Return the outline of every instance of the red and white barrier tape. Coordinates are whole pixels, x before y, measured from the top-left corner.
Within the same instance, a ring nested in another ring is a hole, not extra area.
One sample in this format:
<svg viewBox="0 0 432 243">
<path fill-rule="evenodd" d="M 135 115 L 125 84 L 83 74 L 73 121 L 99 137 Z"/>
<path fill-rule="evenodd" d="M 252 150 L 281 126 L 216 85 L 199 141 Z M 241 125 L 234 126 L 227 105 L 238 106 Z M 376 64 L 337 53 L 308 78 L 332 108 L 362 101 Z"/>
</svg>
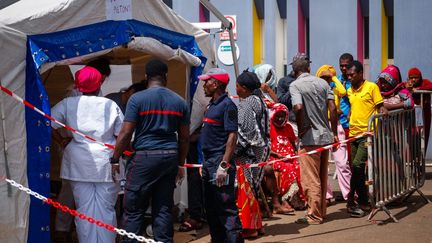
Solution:
<svg viewBox="0 0 432 243">
<path fill-rule="evenodd" d="M 80 132 L 73 128 L 58 121 L 49 115 L 45 113 L 30 103 L 14 93 L 10 90 L 0 85 L 0 89 L 5 93 L 13 98 L 17 100 L 29 108 L 40 114 L 45 117 L 51 121 L 56 123 L 68 130 L 91 141 L 111 149 L 114 150 L 116 146 L 109 144 L 100 142 L 93 138 Z M 132 156 L 133 152 L 125 150 L 123 153 L 128 156 Z"/>
<path fill-rule="evenodd" d="M 366 132 L 361 134 L 329 145 L 304 153 L 293 156 L 289 156 L 279 159 L 271 161 L 257 163 L 255 164 L 249 164 L 241 165 L 240 167 L 246 168 L 261 167 L 278 162 L 290 160 L 299 158 L 304 156 L 313 154 L 327 150 L 340 145 L 341 144 L 345 144 L 363 137 L 372 135 L 372 133 L 370 132 Z M 203 166 L 200 164 L 184 164 L 184 167 L 189 168 L 200 168 Z"/>
<path fill-rule="evenodd" d="M 86 220 L 90 223 L 106 229 L 113 232 L 123 236 L 126 236 L 131 239 L 134 239 L 140 242 L 155 243 L 159 243 L 159 242 L 134 234 L 105 223 L 99 220 L 93 218 L 77 211 L 73 210 L 66 206 L 60 204 L 60 203 L 49 198 L 47 198 L 18 183 L 13 180 L 5 178 L 5 181 L 14 187 L 54 207 L 61 210 L 66 213 L 68 213 L 73 216 L 81 219 L 82 220 Z"/>
<path fill-rule="evenodd" d="M 92 138 L 80 132 L 75 129 L 56 120 L 52 117 L 40 110 L 30 103 L 20 97 L 14 93 L 10 90 L 0 85 L 0 89 L 5 93 L 10 96 L 22 103 L 26 106 L 40 114 L 53 122 L 58 124 L 66 129 L 87 139 L 96 143 L 114 150 L 116 146 L 109 144 L 103 143 Z M 294 156 L 288 156 L 284 158 L 272 161 L 262 162 L 255 164 L 251 164 L 241 165 L 245 168 L 260 167 L 277 162 L 284 161 L 297 158 L 330 149 L 337 146 L 360 138 L 367 135 L 371 135 L 372 134 L 367 132 L 357 136 L 329 145 L 301 154 Z M 184 164 L 184 167 L 189 168 L 199 168 L 203 166 L 199 164 Z M 125 150 L 123 153 L 128 156 L 132 156 L 133 152 Z M 238 98 L 238 96 L 231 96 L 231 98 Z"/>
</svg>

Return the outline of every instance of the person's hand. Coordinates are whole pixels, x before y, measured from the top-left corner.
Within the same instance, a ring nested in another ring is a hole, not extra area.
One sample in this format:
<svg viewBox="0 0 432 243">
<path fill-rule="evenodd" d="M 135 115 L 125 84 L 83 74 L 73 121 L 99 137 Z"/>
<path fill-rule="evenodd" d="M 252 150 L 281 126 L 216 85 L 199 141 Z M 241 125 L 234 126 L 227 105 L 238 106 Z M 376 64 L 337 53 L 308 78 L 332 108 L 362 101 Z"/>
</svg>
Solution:
<svg viewBox="0 0 432 243">
<path fill-rule="evenodd" d="M 111 168 L 112 176 L 113 181 L 116 182 L 118 181 L 118 177 L 117 179 L 116 176 L 119 175 L 120 169 L 119 163 L 113 163 L 115 164 L 111 164 Z"/>
<path fill-rule="evenodd" d="M 334 143 L 338 143 L 340 142 L 338 136 L 336 135 L 334 135 Z M 339 144 L 338 145 L 333 147 L 332 150 L 334 152 L 335 152 L 339 149 L 341 145 Z"/>
<path fill-rule="evenodd" d="M 216 185 L 219 187 L 223 186 L 225 184 L 225 180 L 226 180 L 228 175 L 227 172 L 228 168 L 222 168 L 219 164 L 219 166 L 216 172 Z"/>
<path fill-rule="evenodd" d="M 60 144 L 63 149 L 71 142 L 72 138 L 70 137 L 64 137 L 63 139 L 62 137 L 61 143 L 62 144 Z"/>
<path fill-rule="evenodd" d="M 185 172 L 184 173 L 185 169 L 184 167 L 180 167 L 179 166 L 178 171 L 176 178 L 176 185 L 179 186 L 181 185 L 184 178 Z"/>
<path fill-rule="evenodd" d="M 383 106 L 382 105 L 379 109 L 379 112 L 383 114 L 384 116 L 388 116 L 388 110 Z"/>
<path fill-rule="evenodd" d="M 261 86 L 261 90 L 266 93 L 269 93 L 271 89 L 269 85 L 266 83 L 262 83 Z"/>
</svg>

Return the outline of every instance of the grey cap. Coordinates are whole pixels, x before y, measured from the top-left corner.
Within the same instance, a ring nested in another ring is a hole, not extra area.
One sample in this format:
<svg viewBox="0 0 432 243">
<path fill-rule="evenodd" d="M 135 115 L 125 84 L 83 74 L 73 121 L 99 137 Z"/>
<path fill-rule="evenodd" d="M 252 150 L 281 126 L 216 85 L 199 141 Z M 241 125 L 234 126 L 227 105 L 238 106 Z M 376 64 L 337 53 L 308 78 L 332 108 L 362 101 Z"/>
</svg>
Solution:
<svg viewBox="0 0 432 243">
<path fill-rule="evenodd" d="M 304 53 L 297 53 L 293 58 L 291 63 L 288 65 L 292 65 L 296 62 L 303 62 L 301 63 L 306 62 L 311 63 L 310 59 L 308 55 Z"/>
</svg>

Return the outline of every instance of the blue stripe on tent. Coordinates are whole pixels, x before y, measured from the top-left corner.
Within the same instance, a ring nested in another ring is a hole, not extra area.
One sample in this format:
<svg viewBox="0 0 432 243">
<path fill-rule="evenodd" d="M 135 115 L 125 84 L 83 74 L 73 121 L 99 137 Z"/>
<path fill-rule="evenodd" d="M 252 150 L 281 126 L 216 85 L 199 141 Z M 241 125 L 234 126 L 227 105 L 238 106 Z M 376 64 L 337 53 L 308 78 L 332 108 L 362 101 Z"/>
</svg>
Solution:
<svg viewBox="0 0 432 243">
<path fill-rule="evenodd" d="M 49 196 L 50 190 L 50 150 L 51 132 L 49 120 L 30 109 L 26 107 L 25 113 L 27 137 L 27 172 L 29 188 L 47 197 Z M 30 197 L 30 208 L 29 227 L 28 242 L 50 242 L 50 209 L 48 205 L 44 204 L 38 198 Z M 40 77 L 39 73 L 35 71 L 35 65 L 31 60 L 31 54 L 28 47 L 27 51 L 25 93 L 26 91 L 26 100 L 45 112 L 49 112 L 50 108 L 47 94 L 43 85 L 40 81 Z"/>
<path fill-rule="evenodd" d="M 151 37 L 172 48 L 179 48 L 197 57 L 202 61 L 202 65 L 191 68 L 189 92 L 191 101 L 198 83 L 198 77 L 202 72 L 207 59 L 203 55 L 193 36 L 186 35 L 135 20 L 128 20 L 124 21 L 107 21 L 52 33 L 28 36 L 27 40 L 26 75 L 26 100 L 50 115 L 49 99 L 38 70 L 44 63 L 59 61 L 89 54 L 127 44 L 135 37 Z M 50 158 L 51 130 L 48 120 L 26 107 L 25 117 L 26 121 L 28 158 L 27 169 L 29 187 L 47 197 L 50 191 Z M 50 214 L 48 205 L 43 205 L 38 199 L 31 198 L 30 209 L 28 242 L 50 242 L 49 221 Z"/>
</svg>

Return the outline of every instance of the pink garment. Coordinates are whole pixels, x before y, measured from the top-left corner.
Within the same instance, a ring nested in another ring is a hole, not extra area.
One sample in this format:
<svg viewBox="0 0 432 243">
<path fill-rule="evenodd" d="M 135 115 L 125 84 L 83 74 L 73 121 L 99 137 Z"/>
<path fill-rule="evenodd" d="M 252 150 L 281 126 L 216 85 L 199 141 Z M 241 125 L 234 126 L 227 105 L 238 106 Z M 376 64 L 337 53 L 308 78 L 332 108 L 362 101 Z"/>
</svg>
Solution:
<svg viewBox="0 0 432 243">
<path fill-rule="evenodd" d="M 98 70 L 94 68 L 89 66 L 85 66 L 85 67 L 79 70 L 75 73 L 75 85 L 77 89 L 79 92 L 88 93 L 94 92 L 100 88 L 102 84 L 102 76 Z"/>
<path fill-rule="evenodd" d="M 350 189 L 351 170 L 349 164 L 348 157 L 347 144 L 341 144 L 339 148 L 335 152 L 331 152 L 334 163 L 335 161 L 336 172 L 338 183 L 344 199 L 347 200 Z M 345 133 L 343 127 L 338 122 L 338 135 L 339 141 L 345 140 Z M 326 195 L 326 199 L 330 199 L 333 198 L 333 192 L 329 182 L 328 183 L 327 191 Z"/>
</svg>

